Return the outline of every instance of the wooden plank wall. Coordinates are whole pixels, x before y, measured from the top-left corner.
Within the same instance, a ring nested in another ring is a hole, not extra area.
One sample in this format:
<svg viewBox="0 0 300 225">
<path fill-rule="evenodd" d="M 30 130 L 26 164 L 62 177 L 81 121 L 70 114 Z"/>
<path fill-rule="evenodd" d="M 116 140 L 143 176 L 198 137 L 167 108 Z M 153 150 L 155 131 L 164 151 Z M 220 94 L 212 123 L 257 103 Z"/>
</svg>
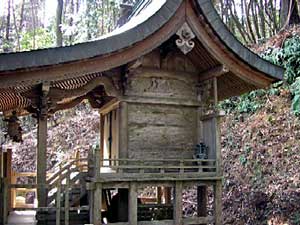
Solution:
<svg viewBox="0 0 300 225">
<path fill-rule="evenodd" d="M 125 93 L 129 100 L 128 105 L 128 154 L 129 158 L 151 158 L 192 158 L 194 148 L 197 142 L 197 104 L 184 105 L 186 101 L 197 103 L 197 75 L 164 70 L 154 70 L 142 68 L 129 76 L 128 84 Z"/>
</svg>

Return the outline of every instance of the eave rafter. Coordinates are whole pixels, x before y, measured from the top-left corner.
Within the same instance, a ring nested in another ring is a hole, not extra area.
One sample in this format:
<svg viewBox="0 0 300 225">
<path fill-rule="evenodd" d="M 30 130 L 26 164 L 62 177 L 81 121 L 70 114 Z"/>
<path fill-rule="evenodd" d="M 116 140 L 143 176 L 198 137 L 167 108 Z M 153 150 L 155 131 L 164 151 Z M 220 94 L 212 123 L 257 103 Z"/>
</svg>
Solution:
<svg viewBox="0 0 300 225">
<path fill-rule="evenodd" d="M 219 66 L 218 66 L 203 72 L 199 74 L 199 81 L 202 82 L 207 80 L 212 79 L 216 77 L 216 78 L 225 74 L 229 72 L 229 70 L 226 66 L 222 65 L 221 65 Z"/>
<path fill-rule="evenodd" d="M 2 111 L 17 110 L 17 104 L 20 109 L 23 108 L 35 115 L 40 114 L 42 109 L 46 109 L 47 110 L 46 114 L 52 114 L 59 110 L 61 110 L 73 107 L 86 99 L 90 102 L 91 106 L 95 108 L 99 108 L 109 100 L 114 97 L 117 98 L 120 96 L 120 92 L 110 77 L 103 76 L 99 77 L 95 77 L 87 82 L 83 79 L 71 80 L 62 81 L 60 85 L 59 83 L 52 84 L 46 81 L 41 84 L 33 86 L 29 88 L 21 88 L 19 92 L 15 91 L 6 97 L 7 101 L 16 102 L 12 105 L 7 105 L 1 106 Z M 6 93 L 10 89 L 1 89 L 1 93 Z M 24 104 L 20 104 L 21 100 L 23 100 Z M 84 81 L 85 85 L 79 83 Z M 70 86 L 66 86 L 68 82 Z M 41 104 L 42 100 L 45 103 Z M 76 87 L 72 89 L 71 86 Z M 17 95 L 18 99 L 15 99 Z"/>
</svg>

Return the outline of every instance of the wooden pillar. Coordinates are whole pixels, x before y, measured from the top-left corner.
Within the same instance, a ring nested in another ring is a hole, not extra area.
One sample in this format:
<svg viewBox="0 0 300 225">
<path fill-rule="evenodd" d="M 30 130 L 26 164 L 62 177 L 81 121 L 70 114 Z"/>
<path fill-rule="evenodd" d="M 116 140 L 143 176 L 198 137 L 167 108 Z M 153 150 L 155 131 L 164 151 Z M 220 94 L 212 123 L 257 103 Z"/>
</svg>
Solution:
<svg viewBox="0 0 300 225">
<path fill-rule="evenodd" d="M 12 153 L 12 149 L 7 149 L 7 151 L 4 158 L 5 162 L 4 161 L 5 167 L 5 176 L 7 181 L 7 185 L 12 184 Z M 12 210 L 13 202 L 13 191 L 12 189 L 8 189 L 8 185 L 6 188 L 7 188 L 7 210 L 10 211 Z"/>
<path fill-rule="evenodd" d="M 93 224 L 96 225 L 101 225 L 102 223 L 101 213 L 102 207 L 102 184 L 100 183 L 96 183 L 95 185 L 96 187 L 94 188 L 96 188 L 94 192 L 93 207 Z"/>
<path fill-rule="evenodd" d="M 98 113 L 100 114 L 100 162 L 101 160 L 100 166 L 102 166 L 104 157 L 104 127 L 105 117 L 102 113 Z"/>
<path fill-rule="evenodd" d="M 123 158 L 128 158 L 128 103 L 126 102 L 120 102 L 119 109 L 119 158 L 125 159 Z"/>
<path fill-rule="evenodd" d="M 222 192 L 222 182 L 221 180 L 217 180 L 215 185 L 214 188 L 214 200 L 215 218 L 215 225 L 222 225 Z"/>
<path fill-rule="evenodd" d="M 3 196 L 4 188 L 3 171 L 3 167 L 2 154 L 3 156 L 1 145 L 0 146 L 0 205 L 2 205 L 3 206 L 4 202 Z M 0 208 L 0 224 L 4 224 L 3 219 L 3 207 L 1 207 Z"/>
<path fill-rule="evenodd" d="M 60 225 L 61 219 L 61 182 L 60 180 L 57 187 L 56 198 L 56 225 Z"/>
<path fill-rule="evenodd" d="M 130 225 L 137 225 L 137 219 L 138 221 L 137 214 L 137 207 L 138 209 L 137 202 L 138 195 L 137 192 L 137 184 L 133 182 L 130 183 L 129 192 L 129 203 L 128 207 L 129 221 L 128 221 Z"/>
<path fill-rule="evenodd" d="M 197 187 L 197 213 L 198 217 L 206 217 L 207 215 L 207 186 L 203 185 Z M 203 225 L 202 223 L 201 225 Z"/>
<path fill-rule="evenodd" d="M 174 225 L 182 225 L 183 223 L 183 215 L 182 211 L 183 207 L 182 202 L 182 192 L 183 186 L 182 181 L 176 181 L 174 193 L 174 214 L 173 212 L 174 218 Z"/>
<path fill-rule="evenodd" d="M 70 206 L 69 202 L 70 196 L 69 198 L 70 192 L 69 194 L 70 184 L 70 177 L 71 173 L 69 172 L 68 171 L 66 179 L 65 194 L 65 200 L 64 205 L 65 211 L 64 209 L 65 215 L 65 224 L 63 225 L 69 225 L 69 206 Z"/>
<path fill-rule="evenodd" d="M 47 116 L 43 115 L 39 114 L 41 115 L 38 115 L 38 128 L 37 139 L 38 137 L 37 146 L 37 191 L 38 207 L 46 207 L 47 205 L 47 200 L 46 179 L 47 159 Z"/>
<path fill-rule="evenodd" d="M 219 111 L 217 110 L 218 100 L 218 92 L 217 77 L 214 77 L 213 82 L 214 94 L 214 98 L 215 112 L 216 116 L 214 118 L 214 129 L 216 133 L 215 134 L 215 139 L 216 157 L 216 170 L 217 176 L 222 176 L 221 164 L 222 164 L 221 154 L 221 150 L 220 139 L 221 139 L 220 132 L 220 124 Z"/>
<path fill-rule="evenodd" d="M 3 198 L 4 202 L 3 207 L 3 223 L 5 224 L 7 223 L 8 215 L 9 210 L 8 209 L 9 203 L 8 205 L 9 194 L 8 187 L 9 181 L 8 183 L 8 178 L 4 178 L 4 183 Z"/>
<path fill-rule="evenodd" d="M 100 176 L 100 160 L 101 156 L 100 155 L 100 150 L 98 145 L 95 150 L 94 148 L 94 156 L 95 162 L 94 160 L 95 176 L 96 181 Z"/>
</svg>

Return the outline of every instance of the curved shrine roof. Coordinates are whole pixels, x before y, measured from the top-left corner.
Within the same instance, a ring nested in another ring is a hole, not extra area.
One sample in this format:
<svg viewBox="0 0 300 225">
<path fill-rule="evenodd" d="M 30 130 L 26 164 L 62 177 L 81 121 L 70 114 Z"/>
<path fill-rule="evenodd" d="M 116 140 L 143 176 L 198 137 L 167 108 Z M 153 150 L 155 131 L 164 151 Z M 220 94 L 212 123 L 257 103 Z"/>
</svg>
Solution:
<svg viewBox="0 0 300 225">
<path fill-rule="evenodd" d="M 93 79 L 101 80 L 102 72 L 114 69 L 133 61 L 157 48 L 174 36 L 179 29 L 186 23 L 191 29 L 195 36 L 195 42 L 197 46 L 188 56 L 196 63 L 205 63 L 210 57 L 209 70 L 214 71 L 217 62 L 229 69 L 228 73 L 217 80 L 222 94 L 220 99 L 225 98 L 258 88 L 264 87 L 271 83 L 283 78 L 283 69 L 264 60 L 244 46 L 234 37 L 221 20 L 210 0 L 143 0 L 133 13 L 126 24 L 107 35 L 103 36 L 96 40 L 71 46 L 59 47 L 23 52 L 0 54 L 0 112 L 30 105 L 24 96 L 27 91 L 33 89 L 36 85 L 46 82 L 51 82 L 53 87 L 67 90 L 84 86 Z M 208 54 L 206 58 L 202 55 Z M 199 71 L 200 75 L 204 69 Z M 241 88 L 244 84 L 245 88 Z"/>
</svg>

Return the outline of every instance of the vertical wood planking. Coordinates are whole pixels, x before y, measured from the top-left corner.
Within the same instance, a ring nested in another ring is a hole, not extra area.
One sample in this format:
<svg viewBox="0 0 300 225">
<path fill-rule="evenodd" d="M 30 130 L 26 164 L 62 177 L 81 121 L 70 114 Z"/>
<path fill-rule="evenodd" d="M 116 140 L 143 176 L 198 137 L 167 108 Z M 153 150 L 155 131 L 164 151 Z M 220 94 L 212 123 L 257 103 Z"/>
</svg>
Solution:
<svg viewBox="0 0 300 225">
<path fill-rule="evenodd" d="M 101 218 L 102 200 L 102 185 L 103 184 L 99 183 L 94 184 L 96 185 L 94 193 L 94 197 L 93 204 L 94 202 L 93 211 L 93 224 L 95 225 L 99 225 L 103 224 L 101 222 L 102 218 Z"/>
<path fill-rule="evenodd" d="M 128 207 L 129 221 L 128 221 L 130 225 L 137 225 L 137 207 L 138 209 L 137 202 L 138 195 L 137 190 L 137 184 L 135 182 L 131 182 L 130 184 L 129 193 L 129 205 Z"/>
<path fill-rule="evenodd" d="M 174 225 L 182 225 L 183 223 L 183 217 L 182 208 L 183 210 L 182 201 L 182 192 L 183 186 L 182 181 L 176 181 L 174 193 Z"/>
<path fill-rule="evenodd" d="M 46 207 L 47 203 L 46 179 L 47 153 L 47 116 L 38 115 L 38 134 L 37 139 L 38 137 L 37 150 L 37 188 L 38 206 L 41 207 Z"/>
<path fill-rule="evenodd" d="M 214 200 L 215 218 L 215 225 L 222 225 L 222 182 L 221 180 L 217 180 L 215 185 L 214 188 Z"/>
</svg>

